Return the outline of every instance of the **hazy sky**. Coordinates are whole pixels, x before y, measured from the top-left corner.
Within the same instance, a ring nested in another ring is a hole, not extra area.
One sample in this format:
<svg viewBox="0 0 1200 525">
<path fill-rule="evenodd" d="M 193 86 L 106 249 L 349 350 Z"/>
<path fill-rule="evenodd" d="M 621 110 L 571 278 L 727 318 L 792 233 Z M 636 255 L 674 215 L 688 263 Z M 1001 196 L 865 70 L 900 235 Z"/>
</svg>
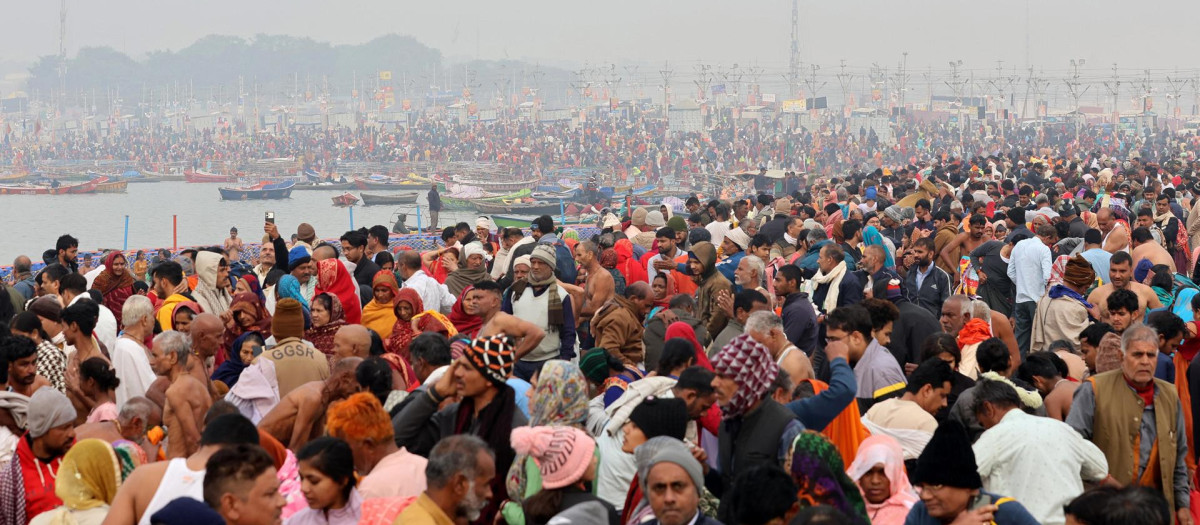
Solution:
<svg viewBox="0 0 1200 525">
<path fill-rule="evenodd" d="M 289 34 L 338 43 L 359 43 L 385 33 L 408 34 L 452 58 L 475 57 L 477 48 L 481 58 L 513 58 L 562 65 L 641 62 L 656 66 L 667 58 L 685 72 L 699 60 L 724 64 L 757 64 L 776 76 L 787 67 L 791 8 L 790 0 L 717 1 L 609 0 L 586 2 L 551 0 L 488 1 L 306 0 L 122 0 L 90 1 L 68 0 L 68 54 L 84 46 L 107 45 L 136 56 L 155 49 L 180 49 L 206 34 Z M 873 62 L 895 69 L 902 51 L 909 51 L 908 66 L 920 72 L 928 66 L 944 70 L 950 60 L 963 60 L 965 68 L 993 74 L 999 59 L 1008 68 L 1026 66 L 1026 27 L 1030 28 L 1031 59 L 1049 72 L 1066 70 L 1069 58 L 1086 58 L 1088 77 L 1108 76 L 1114 61 L 1131 75 L 1145 68 L 1191 68 L 1196 66 L 1194 29 L 1187 23 L 1200 18 L 1200 2 L 1169 0 L 1148 9 L 1141 3 L 1112 0 L 1058 0 L 1033 2 L 1028 25 L 1025 1 L 978 2 L 958 0 L 800 0 L 803 61 L 821 64 L 825 73 L 842 59 L 863 70 Z M 0 39 L 0 61 L 27 60 L 58 51 L 58 0 L 15 0 L 6 4 Z"/>
</svg>

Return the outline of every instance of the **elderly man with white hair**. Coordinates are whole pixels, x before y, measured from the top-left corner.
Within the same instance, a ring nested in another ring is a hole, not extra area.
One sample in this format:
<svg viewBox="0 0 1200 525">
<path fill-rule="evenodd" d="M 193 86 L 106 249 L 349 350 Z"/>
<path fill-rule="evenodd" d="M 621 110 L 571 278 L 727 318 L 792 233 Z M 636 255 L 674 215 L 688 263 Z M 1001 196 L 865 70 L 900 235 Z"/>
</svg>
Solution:
<svg viewBox="0 0 1200 525">
<path fill-rule="evenodd" d="M 774 294 L 767 291 L 762 285 L 765 272 L 765 263 L 758 257 L 754 255 L 747 255 L 743 257 L 734 271 L 734 283 L 743 290 L 752 290 L 757 291 L 767 298 L 769 308 L 774 309 Z"/>
<path fill-rule="evenodd" d="M 1091 376 L 1077 388 L 1066 423 L 1102 450 L 1108 463 L 1110 475 L 1121 485 L 1138 485 L 1156 487 L 1163 493 L 1180 524 L 1192 524 L 1189 508 L 1188 436 L 1178 394 L 1174 386 L 1154 377 L 1158 357 L 1159 337 L 1156 331 L 1147 325 L 1134 324 L 1121 335 L 1121 368 Z"/>
<path fill-rule="evenodd" d="M 814 374 L 811 362 L 805 353 L 789 341 L 784 331 L 782 319 L 772 311 L 764 310 L 751 313 L 745 322 L 745 333 L 750 335 L 754 340 L 767 347 L 779 367 L 786 372 L 793 381 L 798 381 L 813 378 Z"/>
<path fill-rule="evenodd" d="M 143 343 L 153 332 L 155 322 L 153 304 L 146 296 L 133 295 L 124 303 L 121 314 L 124 331 L 117 341 L 111 353 L 112 364 L 120 383 L 115 392 L 117 406 L 121 407 L 131 398 L 145 395 L 151 384 L 157 379 L 150 363 L 150 351 Z"/>
</svg>

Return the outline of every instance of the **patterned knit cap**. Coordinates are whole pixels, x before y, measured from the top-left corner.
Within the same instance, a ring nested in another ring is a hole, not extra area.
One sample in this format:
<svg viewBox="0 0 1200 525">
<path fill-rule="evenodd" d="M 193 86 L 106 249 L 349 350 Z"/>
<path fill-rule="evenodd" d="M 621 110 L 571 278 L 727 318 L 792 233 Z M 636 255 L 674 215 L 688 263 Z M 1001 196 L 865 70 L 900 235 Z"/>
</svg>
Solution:
<svg viewBox="0 0 1200 525">
<path fill-rule="evenodd" d="M 778 374 L 779 368 L 766 347 L 756 341 L 747 334 L 742 334 L 730 341 L 712 360 L 713 369 L 716 374 L 733 380 L 737 385 L 737 390 L 728 403 L 720 405 L 725 419 L 729 419 L 743 416 L 752 405 L 764 397 Z"/>
<path fill-rule="evenodd" d="M 512 429 L 511 442 L 514 450 L 519 454 L 525 454 L 532 458 L 538 467 L 544 489 L 556 489 L 570 486 L 580 481 L 590 465 L 596 446 L 595 441 L 586 433 L 576 428 L 565 426 L 527 426 Z"/>
<path fill-rule="evenodd" d="M 507 377 L 513 370 L 515 358 L 511 340 L 506 334 L 499 334 L 492 336 L 482 336 L 471 341 L 464 350 L 464 355 L 477 370 L 486 378 L 498 386 L 505 385 Z"/>
</svg>

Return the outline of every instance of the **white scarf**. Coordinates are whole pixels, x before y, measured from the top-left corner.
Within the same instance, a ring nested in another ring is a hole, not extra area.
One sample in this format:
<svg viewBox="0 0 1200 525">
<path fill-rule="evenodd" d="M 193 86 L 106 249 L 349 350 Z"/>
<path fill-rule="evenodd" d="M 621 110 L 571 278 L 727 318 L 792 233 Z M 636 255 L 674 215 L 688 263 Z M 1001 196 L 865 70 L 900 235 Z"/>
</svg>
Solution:
<svg viewBox="0 0 1200 525">
<path fill-rule="evenodd" d="M 797 246 L 798 242 L 798 239 L 791 236 L 785 231 L 783 236 L 786 243 L 791 246 Z"/>
<path fill-rule="evenodd" d="M 844 276 L 846 269 L 846 264 L 843 259 L 828 275 L 820 271 L 810 280 L 807 283 L 808 293 L 810 297 L 814 296 L 817 287 L 822 284 L 829 284 L 828 290 L 823 303 L 823 310 L 827 313 L 833 311 L 837 306 L 840 284 Z"/>
</svg>

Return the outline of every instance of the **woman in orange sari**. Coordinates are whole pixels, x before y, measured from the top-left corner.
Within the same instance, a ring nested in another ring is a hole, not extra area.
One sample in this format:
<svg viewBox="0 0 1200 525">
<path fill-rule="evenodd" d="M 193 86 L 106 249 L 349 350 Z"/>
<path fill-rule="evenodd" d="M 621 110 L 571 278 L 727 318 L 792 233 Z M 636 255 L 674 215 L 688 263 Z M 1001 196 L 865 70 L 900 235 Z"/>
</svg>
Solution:
<svg viewBox="0 0 1200 525">
<path fill-rule="evenodd" d="M 396 321 L 394 310 L 395 301 L 399 294 L 399 289 L 394 275 L 390 272 L 381 269 L 373 278 L 373 298 L 362 310 L 361 324 L 374 331 L 385 340 L 390 336 Z"/>
<path fill-rule="evenodd" d="M 421 333 L 413 325 L 412 319 L 415 314 L 424 311 L 423 304 L 420 297 L 414 289 L 406 288 L 400 290 L 395 303 L 394 310 L 396 321 L 392 329 L 391 335 L 384 341 L 387 352 L 399 355 L 406 361 L 410 360 L 409 347 L 411 340 Z"/>
</svg>

